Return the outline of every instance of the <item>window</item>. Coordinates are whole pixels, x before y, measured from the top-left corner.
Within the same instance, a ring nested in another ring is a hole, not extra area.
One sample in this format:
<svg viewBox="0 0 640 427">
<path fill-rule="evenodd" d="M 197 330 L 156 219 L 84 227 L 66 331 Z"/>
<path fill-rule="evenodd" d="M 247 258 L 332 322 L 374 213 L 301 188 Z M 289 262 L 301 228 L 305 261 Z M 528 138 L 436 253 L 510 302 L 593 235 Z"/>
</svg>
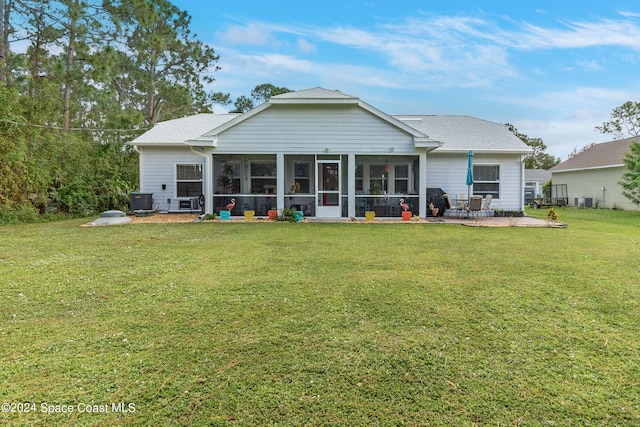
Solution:
<svg viewBox="0 0 640 427">
<path fill-rule="evenodd" d="M 250 185 L 251 193 L 256 194 L 274 194 L 276 189 L 276 162 L 252 162 L 250 165 Z"/>
<path fill-rule="evenodd" d="M 358 164 L 356 165 L 355 178 L 355 190 L 359 193 L 357 194 L 362 194 L 364 186 L 363 181 L 364 183 L 363 168 L 363 164 Z"/>
<path fill-rule="evenodd" d="M 241 179 L 240 177 L 241 165 L 240 161 L 232 160 L 220 164 L 220 173 L 216 181 L 217 185 L 216 192 L 220 192 L 226 194 L 236 194 L 241 192 Z"/>
<path fill-rule="evenodd" d="M 176 165 L 176 197 L 198 197 L 202 192 L 202 164 L 193 164 L 191 165 Z"/>
<path fill-rule="evenodd" d="M 310 186 L 311 166 L 311 162 L 305 162 L 297 161 L 294 166 L 294 187 L 292 188 L 292 192 L 299 193 L 307 194 L 311 193 Z"/>
<path fill-rule="evenodd" d="M 385 193 L 388 191 L 388 165 L 370 165 L 369 170 L 370 174 L 369 179 L 369 194 L 377 195 Z"/>
<path fill-rule="evenodd" d="M 399 194 L 407 194 L 409 191 L 409 166 L 405 164 L 406 165 L 395 165 L 394 168 L 395 175 L 394 178 L 394 193 Z"/>
<path fill-rule="evenodd" d="M 499 165 L 474 165 L 473 168 L 474 181 L 473 190 L 473 194 L 485 197 L 488 195 L 492 195 L 494 199 L 499 199 L 500 189 L 500 185 L 499 181 L 500 175 Z"/>
</svg>

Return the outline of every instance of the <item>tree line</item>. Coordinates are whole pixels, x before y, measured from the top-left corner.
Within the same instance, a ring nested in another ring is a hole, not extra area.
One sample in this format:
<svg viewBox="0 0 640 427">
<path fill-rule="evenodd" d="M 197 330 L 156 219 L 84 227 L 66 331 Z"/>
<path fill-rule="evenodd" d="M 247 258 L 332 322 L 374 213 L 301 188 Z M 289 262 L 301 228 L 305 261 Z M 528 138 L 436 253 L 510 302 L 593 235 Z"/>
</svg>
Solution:
<svg viewBox="0 0 640 427">
<path fill-rule="evenodd" d="M 138 181 L 137 156 L 125 143 L 161 121 L 207 111 L 218 95 L 205 93 L 204 85 L 212 82 L 219 58 L 214 49 L 197 39 L 190 29 L 190 15 L 164 0 L 0 0 L 0 221 L 34 219 L 42 215 L 85 215 L 103 210 L 126 207 L 129 194 Z"/>
</svg>

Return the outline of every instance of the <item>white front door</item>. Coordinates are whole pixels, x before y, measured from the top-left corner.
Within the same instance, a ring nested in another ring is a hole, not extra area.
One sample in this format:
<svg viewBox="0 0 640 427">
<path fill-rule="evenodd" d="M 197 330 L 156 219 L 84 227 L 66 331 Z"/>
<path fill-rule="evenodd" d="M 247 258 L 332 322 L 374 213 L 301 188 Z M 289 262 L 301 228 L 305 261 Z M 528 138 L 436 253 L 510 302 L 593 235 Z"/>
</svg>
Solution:
<svg viewBox="0 0 640 427">
<path fill-rule="evenodd" d="M 316 182 L 316 217 L 338 218 L 342 216 L 341 197 L 341 172 L 340 174 L 341 165 L 339 160 L 318 160 L 316 164 L 317 177 Z"/>
</svg>

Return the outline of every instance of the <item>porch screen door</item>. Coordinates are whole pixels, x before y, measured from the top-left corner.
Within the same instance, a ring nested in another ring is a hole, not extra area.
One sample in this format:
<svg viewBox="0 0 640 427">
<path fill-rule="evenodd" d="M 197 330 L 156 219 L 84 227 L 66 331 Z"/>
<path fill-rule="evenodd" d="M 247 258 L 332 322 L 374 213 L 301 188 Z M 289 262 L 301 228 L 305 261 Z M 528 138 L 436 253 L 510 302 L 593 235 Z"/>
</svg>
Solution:
<svg viewBox="0 0 640 427">
<path fill-rule="evenodd" d="M 340 191 L 341 185 L 340 161 L 334 160 L 317 160 L 317 180 L 316 216 L 321 217 L 341 217 L 341 195 Z"/>
</svg>

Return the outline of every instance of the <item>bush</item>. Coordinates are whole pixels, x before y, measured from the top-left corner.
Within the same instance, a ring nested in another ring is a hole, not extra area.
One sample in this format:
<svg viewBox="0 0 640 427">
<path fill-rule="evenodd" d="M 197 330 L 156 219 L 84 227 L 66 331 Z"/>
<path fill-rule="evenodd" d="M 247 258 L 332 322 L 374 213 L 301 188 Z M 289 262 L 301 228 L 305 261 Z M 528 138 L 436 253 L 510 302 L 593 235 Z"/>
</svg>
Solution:
<svg viewBox="0 0 640 427">
<path fill-rule="evenodd" d="M 70 183 L 60 187 L 57 192 L 57 201 L 62 212 L 65 212 L 73 216 L 87 216 L 95 213 L 98 203 L 98 199 L 95 193 L 94 188 L 91 184 L 79 179 L 76 179 Z"/>
</svg>

